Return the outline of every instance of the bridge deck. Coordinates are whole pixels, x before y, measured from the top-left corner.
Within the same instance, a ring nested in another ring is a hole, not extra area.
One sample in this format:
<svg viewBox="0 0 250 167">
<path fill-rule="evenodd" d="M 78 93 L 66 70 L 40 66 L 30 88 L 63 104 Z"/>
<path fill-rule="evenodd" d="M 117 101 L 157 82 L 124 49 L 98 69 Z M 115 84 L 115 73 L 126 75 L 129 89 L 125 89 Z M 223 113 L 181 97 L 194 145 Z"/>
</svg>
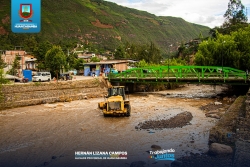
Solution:
<svg viewBox="0 0 250 167">
<path fill-rule="evenodd" d="M 107 78 L 111 81 L 118 82 L 160 82 L 196 82 L 217 83 L 235 83 L 248 84 L 249 81 L 248 76 L 245 71 L 240 70 L 228 67 L 206 66 L 161 66 L 159 67 L 151 67 L 137 68 L 131 69 L 121 73 L 117 74 L 109 74 Z"/>
</svg>

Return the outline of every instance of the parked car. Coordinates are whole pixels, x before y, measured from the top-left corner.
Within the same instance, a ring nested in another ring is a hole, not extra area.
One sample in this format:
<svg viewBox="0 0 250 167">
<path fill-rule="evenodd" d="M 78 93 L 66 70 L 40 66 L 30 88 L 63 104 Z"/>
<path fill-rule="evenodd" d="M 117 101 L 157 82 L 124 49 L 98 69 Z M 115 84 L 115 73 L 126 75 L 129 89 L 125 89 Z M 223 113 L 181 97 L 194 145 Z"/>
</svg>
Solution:
<svg viewBox="0 0 250 167">
<path fill-rule="evenodd" d="M 49 72 L 37 72 L 32 78 L 33 81 L 40 81 L 38 82 L 45 81 L 50 81 L 51 79 L 51 73 Z"/>
<path fill-rule="evenodd" d="M 60 80 L 72 80 L 72 75 L 71 77 L 70 73 L 61 73 L 59 77 Z"/>
<path fill-rule="evenodd" d="M 76 75 L 77 74 L 77 70 L 73 69 L 75 70 L 70 70 L 69 73 L 73 74 L 71 75 Z"/>
</svg>

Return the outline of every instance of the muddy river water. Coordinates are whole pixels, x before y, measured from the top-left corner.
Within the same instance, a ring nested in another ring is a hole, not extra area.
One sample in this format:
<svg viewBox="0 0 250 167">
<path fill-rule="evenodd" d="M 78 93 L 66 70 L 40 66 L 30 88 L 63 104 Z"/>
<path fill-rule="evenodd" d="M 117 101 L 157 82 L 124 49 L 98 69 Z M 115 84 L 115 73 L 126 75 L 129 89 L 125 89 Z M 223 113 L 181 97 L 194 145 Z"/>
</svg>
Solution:
<svg viewBox="0 0 250 167">
<path fill-rule="evenodd" d="M 8 167 L 11 166 L 19 167 L 58 166 L 62 167 L 77 166 L 82 167 L 88 166 L 92 167 L 97 166 L 107 167 L 110 166 L 124 166 L 129 167 L 133 161 L 143 161 L 146 166 L 160 166 L 169 165 L 172 161 L 157 161 L 153 159 L 147 151 L 151 150 L 151 145 L 157 145 L 166 150 L 171 149 L 175 150 L 174 154 L 175 158 L 187 155 L 191 153 L 205 153 L 208 149 L 208 144 L 209 129 L 215 124 L 216 120 L 212 118 L 207 118 L 204 113 L 199 107 L 215 101 L 216 100 L 204 97 L 204 95 L 212 95 L 221 91 L 219 87 L 215 90 L 213 87 L 201 85 L 200 86 L 192 85 L 180 89 L 158 92 L 161 94 L 169 94 L 165 96 L 155 95 L 139 96 L 141 95 L 130 95 L 130 99 L 132 110 L 130 117 L 103 117 L 102 113 L 97 107 L 98 102 L 103 101 L 103 98 L 99 98 L 63 103 L 47 104 L 17 108 L 0 111 L 0 166 Z M 153 129 L 149 130 L 134 129 L 138 124 L 146 120 L 163 119 L 170 118 L 184 111 L 192 112 L 193 118 L 189 125 L 179 128 L 157 130 Z M 100 159 L 91 160 L 85 159 L 75 159 L 75 151 L 127 151 L 127 159 L 106 160 Z"/>
</svg>

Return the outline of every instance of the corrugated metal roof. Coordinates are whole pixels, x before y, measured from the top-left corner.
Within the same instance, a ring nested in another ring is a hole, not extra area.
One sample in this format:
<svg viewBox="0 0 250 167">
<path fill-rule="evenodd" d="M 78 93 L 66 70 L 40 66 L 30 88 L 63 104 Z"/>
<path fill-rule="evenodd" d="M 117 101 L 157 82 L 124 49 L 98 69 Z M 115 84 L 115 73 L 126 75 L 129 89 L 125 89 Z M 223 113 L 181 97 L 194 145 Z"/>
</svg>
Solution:
<svg viewBox="0 0 250 167">
<path fill-rule="evenodd" d="M 96 62 L 84 63 L 84 65 L 100 65 L 111 64 L 115 64 L 128 63 L 128 61 L 104 61 L 106 62 L 102 61 L 104 62 Z"/>
</svg>

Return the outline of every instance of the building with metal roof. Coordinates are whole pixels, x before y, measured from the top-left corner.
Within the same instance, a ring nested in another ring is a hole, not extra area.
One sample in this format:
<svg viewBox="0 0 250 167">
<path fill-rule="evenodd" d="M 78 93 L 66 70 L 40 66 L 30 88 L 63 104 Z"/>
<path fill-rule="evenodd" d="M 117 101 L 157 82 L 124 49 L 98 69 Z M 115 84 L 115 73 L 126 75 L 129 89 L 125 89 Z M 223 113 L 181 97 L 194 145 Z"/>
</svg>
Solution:
<svg viewBox="0 0 250 167">
<path fill-rule="evenodd" d="M 113 72 L 115 71 L 120 72 L 124 71 L 128 69 L 128 60 L 105 60 L 107 61 L 95 62 L 85 63 L 84 66 L 84 76 L 99 76 L 104 74 L 104 75 L 108 73 Z"/>
</svg>

